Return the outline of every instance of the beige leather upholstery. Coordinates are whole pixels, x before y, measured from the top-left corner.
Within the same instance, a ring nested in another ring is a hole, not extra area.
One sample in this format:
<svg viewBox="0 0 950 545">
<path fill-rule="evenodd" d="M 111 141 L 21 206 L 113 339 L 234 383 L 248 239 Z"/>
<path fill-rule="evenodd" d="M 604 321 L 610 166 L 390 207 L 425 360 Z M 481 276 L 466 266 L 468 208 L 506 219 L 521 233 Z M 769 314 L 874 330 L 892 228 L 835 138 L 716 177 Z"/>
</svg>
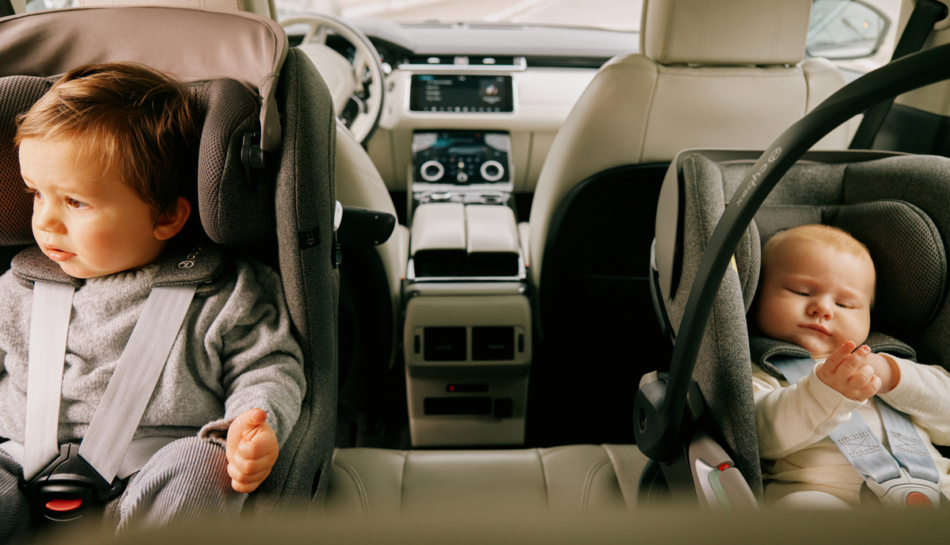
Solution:
<svg viewBox="0 0 950 545">
<path fill-rule="evenodd" d="M 532 282 L 540 285 L 542 258 L 551 218 L 559 203 L 573 187 L 591 175 L 617 166 L 671 160 L 679 150 L 696 147 L 717 148 L 764 149 L 784 130 L 844 84 L 843 77 L 834 65 L 823 59 L 802 60 L 811 0 L 644 0 L 642 54 L 621 55 L 612 59 L 600 69 L 558 132 L 540 174 L 530 216 L 529 259 Z M 842 126 L 816 145 L 816 149 L 846 148 L 853 126 Z"/>
<path fill-rule="evenodd" d="M 338 123 L 336 145 L 336 187 L 337 199 L 343 205 L 360 207 L 397 215 L 386 185 L 366 152 L 347 130 Z M 398 327 L 401 304 L 401 281 L 405 276 L 409 250 L 409 231 L 405 226 L 398 224 L 388 241 L 375 247 L 386 272 L 392 303 L 394 327 Z M 394 339 L 399 337 L 399 332 L 394 330 Z"/>
<path fill-rule="evenodd" d="M 274 20 L 278 18 L 273 0 L 74 0 L 74 7 L 112 5 L 141 6 L 150 6 L 159 5 L 167 7 L 178 7 L 203 9 L 215 11 L 241 11 L 253 13 Z"/>
<path fill-rule="evenodd" d="M 650 30 L 641 34 L 641 53 L 661 64 L 756 65 L 797 64 L 803 57 L 812 0 L 650 0 L 643 10 L 641 27 Z"/>
<path fill-rule="evenodd" d="M 604 447 L 596 445 L 575 445 L 543 449 L 463 451 L 405 451 L 359 448 L 338 450 L 335 455 L 325 507 L 329 514 L 358 514 L 370 517 L 381 517 L 405 514 L 444 514 L 488 511 L 510 515 L 543 512 L 567 515 L 588 511 L 599 514 L 624 511 L 626 507 L 611 461 Z M 625 456 L 645 465 L 646 459 L 634 445 L 612 446 L 622 449 Z"/>
</svg>

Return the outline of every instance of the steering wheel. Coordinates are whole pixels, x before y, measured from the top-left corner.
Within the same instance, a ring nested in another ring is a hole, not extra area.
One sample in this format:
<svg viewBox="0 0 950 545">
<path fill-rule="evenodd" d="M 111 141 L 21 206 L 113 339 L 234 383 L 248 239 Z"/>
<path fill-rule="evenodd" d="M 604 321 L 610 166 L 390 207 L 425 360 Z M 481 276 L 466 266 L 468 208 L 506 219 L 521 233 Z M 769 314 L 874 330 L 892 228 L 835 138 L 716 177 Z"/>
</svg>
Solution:
<svg viewBox="0 0 950 545">
<path fill-rule="evenodd" d="M 279 22 L 285 28 L 306 25 L 307 30 L 298 48 L 308 56 L 328 85 L 333 101 L 335 114 L 351 133 L 364 147 L 376 128 L 382 111 L 384 90 L 382 69 L 378 53 L 373 45 L 362 32 L 340 19 L 329 15 L 308 13 L 289 17 Z M 349 41 L 356 50 L 351 62 L 326 45 L 327 37 L 331 31 Z"/>
</svg>

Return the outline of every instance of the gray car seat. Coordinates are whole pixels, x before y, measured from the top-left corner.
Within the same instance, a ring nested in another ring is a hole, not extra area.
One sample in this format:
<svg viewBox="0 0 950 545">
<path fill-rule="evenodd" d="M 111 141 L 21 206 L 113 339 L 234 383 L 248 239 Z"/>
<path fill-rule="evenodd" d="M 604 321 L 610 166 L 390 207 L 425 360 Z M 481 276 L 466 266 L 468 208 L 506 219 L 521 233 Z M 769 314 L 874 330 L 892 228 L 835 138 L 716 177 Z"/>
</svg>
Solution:
<svg viewBox="0 0 950 545">
<path fill-rule="evenodd" d="M 253 496 L 248 508 L 264 518 L 283 512 L 296 512 L 322 497 L 332 454 L 337 394 L 336 357 L 338 273 L 335 269 L 335 227 L 334 151 L 336 128 L 330 96 L 323 81 L 307 57 L 287 47 L 287 39 L 278 23 L 252 15 L 155 7 L 100 7 L 37 13 L 0 19 L 0 226 L 3 269 L 14 252 L 33 242 L 30 226 L 32 202 L 23 195 L 17 157 L 12 144 L 15 115 L 28 109 L 67 69 L 91 62 L 136 61 L 171 73 L 189 82 L 204 122 L 193 177 L 203 235 L 229 252 L 255 255 L 280 272 L 296 336 L 304 353 L 307 388 L 300 416 L 269 477 Z"/>
<path fill-rule="evenodd" d="M 721 440 L 727 451 L 726 460 L 741 471 L 755 495 L 761 495 L 762 481 L 752 395 L 751 361 L 765 367 L 776 354 L 794 355 L 797 347 L 749 335 L 746 319 L 758 284 L 760 247 L 778 231 L 800 225 L 820 222 L 847 230 L 870 249 L 878 271 L 878 296 L 872 315 L 872 334 L 866 342 L 876 351 L 885 351 L 950 368 L 950 357 L 946 353 L 946 332 L 950 326 L 950 308 L 946 308 L 947 258 L 945 248 L 950 247 L 950 159 L 927 156 L 897 156 L 881 152 L 844 153 L 815 151 L 786 173 L 758 211 L 734 252 L 735 266 L 727 269 L 712 311 L 693 374 L 699 392 L 695 392 L 690 408 L 699 421 L 698 428 Z M 659 204 L 655 253 L 654 284 L 672 337 L 679 328 L 699 262 L 726 204 L 755 162 L 760 153 L 687 151 L 680 154 L 669 172 Z M 724 461 L 705 460 L 716 467 Z"/>
</svg>

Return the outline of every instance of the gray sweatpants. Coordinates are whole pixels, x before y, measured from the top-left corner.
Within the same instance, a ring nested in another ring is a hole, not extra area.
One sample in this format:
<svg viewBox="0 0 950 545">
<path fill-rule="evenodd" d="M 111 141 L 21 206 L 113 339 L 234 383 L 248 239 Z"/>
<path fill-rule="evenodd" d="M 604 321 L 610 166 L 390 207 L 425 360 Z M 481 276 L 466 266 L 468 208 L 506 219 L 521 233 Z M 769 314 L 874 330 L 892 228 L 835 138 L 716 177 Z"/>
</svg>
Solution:
<svg viewBox="0 0 950 545">
<path fill-rule="evenodd" d="M 124 493 L 106 506 L 106 515 L 118 513 L 117 535 L 133 530 L 159 527 L 172 523 L 188 522 L 211 517 L 237 519 L 247 495 L 234 492 L 226 469 L 227 465 L 224 447 L 195 437 L 188 437 L 170 443 L 157 452 L 137 474 L 133 475 Z M 26 497 L 17 485 L 22 467 L 0 450 L 0 545 L 20 542 L 32 536 L 33 531 Z"/>
</svg>

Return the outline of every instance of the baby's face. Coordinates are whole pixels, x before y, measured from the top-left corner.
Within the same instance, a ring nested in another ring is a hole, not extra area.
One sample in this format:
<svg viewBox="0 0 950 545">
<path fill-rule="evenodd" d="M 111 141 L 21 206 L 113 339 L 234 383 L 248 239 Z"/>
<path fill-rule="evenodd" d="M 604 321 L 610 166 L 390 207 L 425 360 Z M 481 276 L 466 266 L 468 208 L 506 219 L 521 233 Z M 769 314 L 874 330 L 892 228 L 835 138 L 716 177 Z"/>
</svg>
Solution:
<svg viewBox="0 0 950 545">
<path fill-rule="evenodd" d="M 870 326 L 870 306 L 872 301 L 875 278 L 873 264 L 867 256 L 861 257 L 842 252 L 824 243 L 789 239 L 772 253 L 769 263 L 763 263 L 763 277 L 757 307 L 757 323 L 762 332 L 767 336 L 799 345 L 809 351 L 815 359 L 826 357 L 847 341 L 852 341 L 859 345 L 867 338 Z"/>
<path fill-rule="evenodd" d="M 103 172 L 97 161 L 81 157 L 77 139 L 52 140 L 29 138 L 21 143 L 19 153 L 21 172 L 27 188 L 34 196 L 32 228 L 35 239 L 46 256 L 58 263 L 64 272 L 76 278 L 91 278 L 143 267 L 158 257 L 165 243 L 155 237 L 155 214 L 134 190 L 114 175 Z"/>
</svg>

